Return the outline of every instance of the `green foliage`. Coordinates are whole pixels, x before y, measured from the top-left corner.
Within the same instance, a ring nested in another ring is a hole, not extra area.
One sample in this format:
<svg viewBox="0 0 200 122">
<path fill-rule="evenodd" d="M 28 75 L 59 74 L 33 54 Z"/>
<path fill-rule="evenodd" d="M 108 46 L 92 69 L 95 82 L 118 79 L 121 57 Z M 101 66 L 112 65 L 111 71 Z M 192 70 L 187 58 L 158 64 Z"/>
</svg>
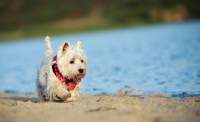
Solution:
<svg viewBox="0 0 200 122">
<path fill-rule="evenodd" d="M 119 25 L 132 25 L 139 22 L 144 23 L 159 22 L 163 21 L 160 15 L 155 17 L 152 19 L 151 11 L 154 10 L 158 13 L 155 14 L 160 14 L 161 11 L 165 10 L 169 10 L 179 5 L 185 6 L 188 13 L 189 18 L 200 18 L 200 0 L 54 0 L 48 1 L 42 0 L 44 1 L 26 0 L 0 0 L 0 32 L 13 30 L 25 28 L 32 26 L 39 25 L 57 20 L 69 18 L 67 19 L 77 19 L 89 15 L 96 8 L 101 7 L 100 11 L 102 15 L 101 17 L 108 22 L 112 23 L 112 27 L 114 24 Z M 104 23 L 105 25 L 108 23 Z"/>
<path fill-rule="evenodd" d="M 199 8 L 200 4 L 200 0 L 184 0 L 184 5 L 186 5 L 188 10 L 191 15 L 192 18 L 200 18 L 200 6 Z"/>
<path fill-rule="evenodd" d="M 5 1 L 1 4 L 0 2 L 0 18 L 1 16 L 0 23 L 0 30 L 8 30 L 26 26 L 34 24 L 49 22 L 53 21 L 54 20 L 58 20 L 62 18 L 76 18 L 81 17 L 87 15 L 92 8 L 92 0 L 88 0 L 88 2 L 85 2 L 81 0 L 57 0 L 45 1 L 25 0 L 3 0 Z"/>
<path fill-rule="evenodd" d="M 200 9 L 199 4 L 200 6 L 200 1 L 198 0 L 155 0 L 113 0 L 109 0 L 108 3 L 105 8 L 106 8 L 103 14 L 105 18 L 106 18 L 112 22 L 114 22 L 126 24 L 130 24 L 136 20 L 151 22 L 151 16 L 150 11 L 153 9 L 159 12 L 160 11 L 167 9 L 171 9 L 177 6 L 178 5 L 184 5 L 188 11 L 192 18 L 199 18 L 200 16 Z"/>
<path fill-rule="evenodd" d="M 148 8 L 147 3 L 148 5 L 148 0 L 140 0 L 142 1 L 136 0 L 120 0 L 116 1 L 114 0 L 110 0 L 104 12 L 104 16 L 110 20 L 118 23 L 129 23 L 134 20 L 136 19 L 140 19 L 144 20 L 149 18 L 148 14 Z"/>
</svg>

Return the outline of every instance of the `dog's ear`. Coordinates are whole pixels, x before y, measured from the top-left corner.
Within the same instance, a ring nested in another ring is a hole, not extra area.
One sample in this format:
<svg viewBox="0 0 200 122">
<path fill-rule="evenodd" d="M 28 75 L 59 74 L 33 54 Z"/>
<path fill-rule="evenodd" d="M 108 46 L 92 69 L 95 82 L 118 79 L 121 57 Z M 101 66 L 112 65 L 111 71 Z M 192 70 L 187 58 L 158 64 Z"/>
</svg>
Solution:
<svg viewBox="0 0 200 122">
<path fill-rule="evenodd" d="M 58 53 L 58 57 L 64 55 L 67 51 L 68 50 L 70 49 L 70 43 L 68 42 L 66 42 L 62 44 L 59 49 Z"/>
<path fill-rule="evenodd" d="M 65 42 L 62 46 L 62 52 L 65 52 L 69 49 L 70 45 L 68 42 Z"/>
<path fill-rule="evenodd" d="M 81 49 L 82 47 L 82 45 L 80 41 L 78 41 L 75 47 L 77 49 Z"/>
</svg>

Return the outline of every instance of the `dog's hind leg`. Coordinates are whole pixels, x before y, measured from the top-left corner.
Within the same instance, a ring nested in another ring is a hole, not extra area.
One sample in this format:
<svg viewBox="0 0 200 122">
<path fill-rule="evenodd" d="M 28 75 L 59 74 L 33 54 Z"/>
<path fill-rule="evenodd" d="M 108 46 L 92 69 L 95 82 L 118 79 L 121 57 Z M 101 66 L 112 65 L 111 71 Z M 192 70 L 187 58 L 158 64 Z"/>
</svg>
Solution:
<svg viewBox="0 0 200 122">
<path fill-rule="evenodd" d="M 46 56 L 47 56 L 51 55 L 54 51 L 51 45 L 50 38 L 48 35 L 45 39 L 46 45 L 45 57 Z"/>
<path fill-rule="evenodd" d="M 50 98 L 47 92 L 46 87 L 47 86 L 42 86 L 42 84 L 38 81 L 36 84 L 37 88 L 37 92 L 39 97 L 42 101 L 49 101 L 50 99 Z"/>
</svg>

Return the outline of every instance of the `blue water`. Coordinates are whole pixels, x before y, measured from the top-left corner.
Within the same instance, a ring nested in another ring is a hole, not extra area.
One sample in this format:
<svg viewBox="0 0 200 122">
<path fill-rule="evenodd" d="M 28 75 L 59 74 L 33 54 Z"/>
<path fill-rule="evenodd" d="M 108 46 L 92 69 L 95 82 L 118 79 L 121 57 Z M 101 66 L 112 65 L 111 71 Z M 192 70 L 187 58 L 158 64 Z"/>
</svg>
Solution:
<svg viewBox="0 0 200 122">
<path fill-rule="evenodd" d="M 172 96 L 191 96 L 200 95 L 200 21 L 190 21 L 190 22 L 167 24 L 163 24 L 131 28 L 127 28 L 116 30 L 101 31 L 88 33 L 84 33 L 69 35 L 53 36 L 49 35 L 55 50 L 57 51 L 59 46 L 65 41 L 69 41 L 74 46 L 78 40 L 81 40 L 88 59 L 88 74 L 83 82 L 83 94 L 114 94 L 122 88 L 134 88 L 146 93 L 160 93 Z M 45 47 L 44 39 L 46 35 L 41 38 L 37 38 L 17 40 L 7 43 L 0 43 L 0 62 L 1 66 L 0 75 L 0 92 L 15 93 L 36 93 L 36 89 L 35 84 L 37 75 L 37 70 L 41 60 L 43 58 Z"/>
</svg>

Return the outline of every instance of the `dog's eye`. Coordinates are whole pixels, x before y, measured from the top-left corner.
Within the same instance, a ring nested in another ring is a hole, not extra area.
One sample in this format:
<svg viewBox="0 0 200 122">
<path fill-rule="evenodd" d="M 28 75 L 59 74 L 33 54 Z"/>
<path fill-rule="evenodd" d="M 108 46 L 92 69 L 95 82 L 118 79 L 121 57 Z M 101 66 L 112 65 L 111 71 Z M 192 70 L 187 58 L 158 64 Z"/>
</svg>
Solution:
<svg viewBox="0 0 200 122">
<path fill-rule="evenodd" d="M 74 61 L 70 61 L 70 64 L 74 64 Z"/>
<path fill-rule="evenodd" d="M 83 63 L 83 60 L 81 60 L 81 63 Z"/>
</svg>

